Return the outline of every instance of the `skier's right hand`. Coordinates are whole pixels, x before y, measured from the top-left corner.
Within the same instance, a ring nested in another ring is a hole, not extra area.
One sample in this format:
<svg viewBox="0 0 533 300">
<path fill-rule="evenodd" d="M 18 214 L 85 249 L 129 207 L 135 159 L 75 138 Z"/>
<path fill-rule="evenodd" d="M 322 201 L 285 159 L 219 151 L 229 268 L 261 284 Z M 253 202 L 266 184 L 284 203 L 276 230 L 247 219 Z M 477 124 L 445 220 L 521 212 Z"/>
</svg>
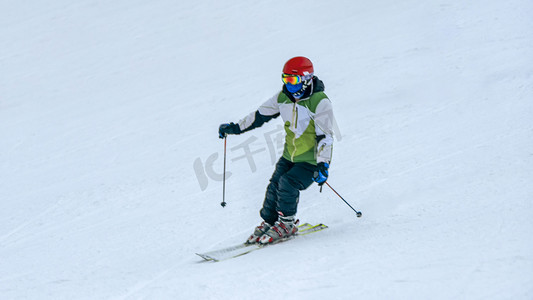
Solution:
<svg viewBox="0 0 533 300">
<path fill-rule="evenodd" d="M 223 139 L 224 138 L 229 134 L 240 134 L 241 132 L 240 127 L 239 125 L 232 122 L 232 123 L 227 124 L 229 123 L 221 124 L 219 127 L 219 138 Z"/>
<path fill-rule="evenodd" d="M 321 186 L 327 181 L 329 174 L 328 170 L 329 168 L 329 164 L 324 162 L 319 162 L 321 163 L 318 163 L 316 170 L 314 173 L 313 180 L 318 183 L 319 186 Z"/>
</svg>

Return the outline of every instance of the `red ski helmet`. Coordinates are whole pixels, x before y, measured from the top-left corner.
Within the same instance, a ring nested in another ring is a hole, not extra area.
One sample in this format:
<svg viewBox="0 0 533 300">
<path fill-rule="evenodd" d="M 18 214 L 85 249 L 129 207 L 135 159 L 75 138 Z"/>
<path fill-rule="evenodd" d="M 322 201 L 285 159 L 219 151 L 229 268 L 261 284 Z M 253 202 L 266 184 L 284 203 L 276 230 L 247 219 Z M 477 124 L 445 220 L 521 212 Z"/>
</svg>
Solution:
<svg viewBox="0 0 533 300">
<path fill-rule="evenodd" d="M 290 59 L 286 62 L 283 68 L 283 74 L 302 75 L 300 76 L 310 75 L 312 76 L 314 72 L 313 64 L 312 63 L 308 58 L 302 56 L 298 56 Z"/>
</svg>

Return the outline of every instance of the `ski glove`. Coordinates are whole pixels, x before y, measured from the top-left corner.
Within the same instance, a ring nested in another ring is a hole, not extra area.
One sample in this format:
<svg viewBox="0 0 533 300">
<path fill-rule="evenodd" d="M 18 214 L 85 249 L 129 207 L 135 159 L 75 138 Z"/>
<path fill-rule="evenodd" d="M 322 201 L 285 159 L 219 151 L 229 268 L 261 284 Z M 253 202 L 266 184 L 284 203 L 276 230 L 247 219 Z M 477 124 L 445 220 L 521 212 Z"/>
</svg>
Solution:
<svg viewBox="0 0 533 300">
<path fill-rule="evenodd" d="M 319 186 L 321 186 L 325 183 L 327 179 L 329 174 L 328 173 L 329 164 L 327 163 L 321 162 L 319 163 L 318 164 L 316 170 L 314 173 L 314 175 L 313 180 L 318 183 Z"/>
<path fill-rule="evenodd" d="M 223 139 L 224 138 L 229 134 L 239 134 L 243 132 L 240 129 L 239 125 L 232 122 L 233 123 L 229 123 L 221 124 L 219 128 L 219 138 Z"/>
</svg>

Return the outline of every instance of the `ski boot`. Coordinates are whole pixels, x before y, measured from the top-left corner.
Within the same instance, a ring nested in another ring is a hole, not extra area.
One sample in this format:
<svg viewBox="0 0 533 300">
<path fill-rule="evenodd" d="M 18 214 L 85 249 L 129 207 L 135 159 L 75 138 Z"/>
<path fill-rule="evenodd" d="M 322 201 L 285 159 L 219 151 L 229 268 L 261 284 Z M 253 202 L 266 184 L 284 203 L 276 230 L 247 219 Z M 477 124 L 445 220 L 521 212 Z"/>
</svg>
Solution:
<svg viewBox="0 0 533 300">
<path fill-rule="evenodd" d="M 294 216 L 290 216 L 286 217 L 280 216 L 279 220 L 263 235 L 259 238 L 258 242 L 261 244 L 269 244 L 274 243 L 281 240 L 286 239 L 293 235 L 298 231 L 298 226 L 299 222 Z"/>
<path fill-rule="evenodd" d="M 273 226 L 271 225 L 265 221 L 264 221 L 258 226 L 257 226 L 252 234 L 247 240 L 245 243 L 246 244 L 253 244 L 259 242 L 259 239 Z"/>
</svg>

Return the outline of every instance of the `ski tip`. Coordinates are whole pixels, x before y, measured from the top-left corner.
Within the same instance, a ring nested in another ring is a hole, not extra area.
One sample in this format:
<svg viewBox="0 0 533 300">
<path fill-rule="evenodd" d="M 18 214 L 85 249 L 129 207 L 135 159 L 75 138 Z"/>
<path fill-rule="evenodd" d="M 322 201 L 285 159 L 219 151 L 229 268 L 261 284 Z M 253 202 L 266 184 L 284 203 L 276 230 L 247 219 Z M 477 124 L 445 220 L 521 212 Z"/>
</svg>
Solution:
<svg viewBox="0 0 533 300">
<path fill-rule="evenodd" d="M 201 257 L 206 261 L 210 261 L 217 262 L 218 260 L 208 255 L 200 253 L 194 253 L 197 255 Z"/>
</svg>

